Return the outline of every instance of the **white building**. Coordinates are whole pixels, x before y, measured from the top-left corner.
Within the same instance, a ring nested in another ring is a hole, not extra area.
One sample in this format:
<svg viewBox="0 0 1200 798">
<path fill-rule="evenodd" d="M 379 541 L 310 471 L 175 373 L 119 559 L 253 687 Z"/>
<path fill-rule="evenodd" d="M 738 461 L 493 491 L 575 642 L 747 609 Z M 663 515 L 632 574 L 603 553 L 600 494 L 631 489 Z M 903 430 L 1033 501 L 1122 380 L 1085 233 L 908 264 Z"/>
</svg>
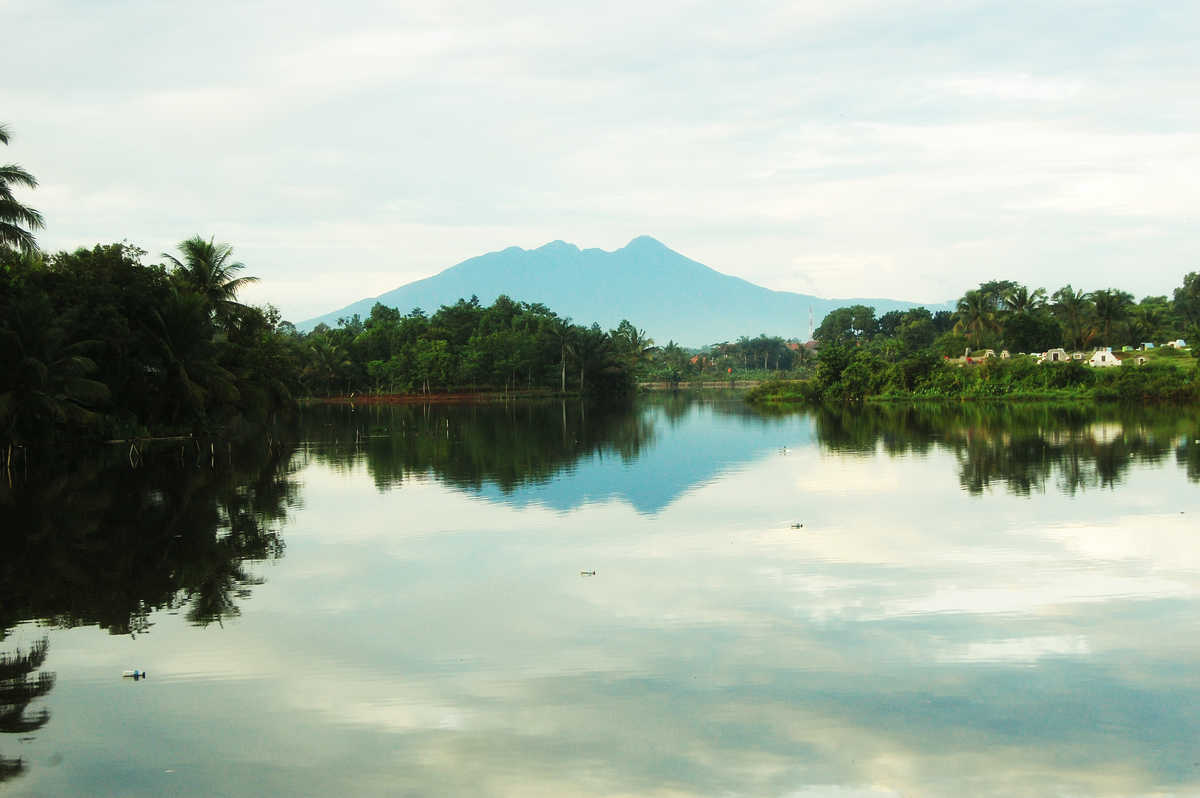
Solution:
<svg viewBox="0 0 1200 798">
<path fill-rule="evenodd" d="M 1121 362 L 1112 352 L 1104 350 L 1096 350 L 1093 354 L 1088 362 L 1091 367 L 1107 367 L 1120 366 Z"/>
</svg>

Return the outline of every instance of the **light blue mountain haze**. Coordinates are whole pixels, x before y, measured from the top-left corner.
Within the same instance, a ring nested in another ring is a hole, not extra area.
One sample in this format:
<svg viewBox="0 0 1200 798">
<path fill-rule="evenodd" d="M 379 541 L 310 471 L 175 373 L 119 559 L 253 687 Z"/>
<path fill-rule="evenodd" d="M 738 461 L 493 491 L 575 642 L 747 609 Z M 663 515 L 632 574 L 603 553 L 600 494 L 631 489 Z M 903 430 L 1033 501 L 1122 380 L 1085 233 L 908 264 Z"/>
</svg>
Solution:
<svg viewBox="0 0 1200 798">
<path fill-rule="evenodd" d="M 365 318 L 377 301 L 406 313 L 417 307 L 432 315 L 440 306 L 476 295 L 486 306 L 503 293 L 518 301 L 539 302 L 580 324 L 598 322 L 606 329 L 615 328 L 622 319 L 628 319 L 662 344 L 672 339 L 686 346 L 699 346 L 763 333 L 807 340 L 810 314 L 815 327 L 834 308 L 857 304 L 873 306 L 877 314 L 916 307 L 920 303 L 878 298 L 827 299 L 785 291 L 774 291 L 715 270 L 677 253 L 651 237 L 641 235 L 619 250 L 583 249 L 559 240 L 530 251 L 515 246 L 468 259 L 433 276 L 299 323 L 299 329 L 310 330 L 321 322 L 334 326 L 338 319 L 358 314 Z M 950 309 L 949 303 L 923 305 L 932 311 Z"/>
</svg>

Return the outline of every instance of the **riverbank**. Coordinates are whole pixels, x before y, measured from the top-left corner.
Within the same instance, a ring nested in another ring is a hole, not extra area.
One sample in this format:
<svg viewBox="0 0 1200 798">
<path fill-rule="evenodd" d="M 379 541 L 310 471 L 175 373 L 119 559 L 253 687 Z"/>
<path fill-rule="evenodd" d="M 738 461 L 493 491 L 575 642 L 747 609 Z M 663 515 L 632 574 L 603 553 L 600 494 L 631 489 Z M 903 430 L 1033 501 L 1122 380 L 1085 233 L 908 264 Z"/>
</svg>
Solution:
<svg viewBox="0 0 1200 798">
<path fill-rule="evenodd" d="M 471 392 L 467 391 L 400 394 L 355 394 L 325 397 L 309 397 L 301 401 L 306 404 L 341 404 L 384 405 L 434 404 L 457 404 L 490 403 L 517 400 L 565 399 L 582 399 L 580 394 L 573 392 L 564 393 L 542 389 L 532 390 L 500 392 L 494 391 Z M 686 381 L 675 382 L 663 381 L 649 381 L 637 383 L 637 391 L 649 393 L 681 390 L 686 391 L 700 391 L 723 390 L 745 391 L 753 389 L 763 384 L 764 380 L 722 380 Z"/>
<path fill-rule="evenodd" d="M 304 404 L 367 405 L 455 404 L 483 404 L 516 400 L 568 398 L 579 398 L 579 394 L 566 394 L 545 390 L 534 389 L 522 391 L 450 392 L 439 392 L 403 394 L 356 394 L 322 397 L 309 397 L 301 401 Z"/>
<path fill-rule="evenodd" d="M 642 392 L 654 392 L 680 390 L 695 390 L 699 391 L 720 390 L 749 390 L 763 384 L 763 380 L 750 379 L 746 380 L 682 380 L 673 382 L 667 381 L 650 381 L 638 383 L 638 390 Z"/>
<path fill-rule="evenodd" d="M 912 402 L 945 401 L 1060 402 L 1110 402 L 1200 404 L 1200 371 L 1163 364 L 1150 364 L 1109 369 L 1094 369 L 1075 363 L 1047 365 L 995 363 L 977 367 L 937 366 L 909 382 L 910 388 L 902 388 L 895 379 L 872 379 L 871 375 L 855 374 L 853 379 L 780 380 L 763 383 L 747 393 L 746 401 L 752 404 L 769 405 L 834 402 Z"/>
</svg>

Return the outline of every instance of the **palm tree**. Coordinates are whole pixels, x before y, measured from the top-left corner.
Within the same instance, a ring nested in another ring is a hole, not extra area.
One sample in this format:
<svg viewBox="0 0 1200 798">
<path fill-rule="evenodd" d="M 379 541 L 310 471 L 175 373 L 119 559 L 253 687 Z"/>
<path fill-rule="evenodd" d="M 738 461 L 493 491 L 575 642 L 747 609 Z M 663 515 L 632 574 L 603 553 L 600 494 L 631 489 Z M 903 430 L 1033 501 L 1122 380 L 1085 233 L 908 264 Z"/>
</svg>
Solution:
<svg viewBox="0 0 1200 798">
<path fill-rule="evenodd" d="M 1009 312 L 1018 315 L 1032 312 L 1042 307 L 1046 301 L 1046 292 L 1044 288 L 1039 288 L 1031 293 L 1026 286 L 1017 286 L 1006 293 L 1001 299 L 1004 309 Z"/>
<path fill-rule="evenodd" d="M 603 368 L 612 355 L 612 342 L 610 336 L 593 323 L 592 327 L 575 326 L 572 340 L 568 345 L 567 350 L 579 367 L 580 393 L 586 392 L 586 378 L 588 370 L 597 371 Z"/>
<path fill-rule="evenodd" d="M 956 311 L 958 318 L 954 328 L 955 332 L 964 333 L 977 349 L 980 345 L 984 334 L 998 329 L 993 310 L 994 304 L 993 300 L 981 290 L 967 290 L 965 295 L 958 301 Z"/>
<path fill-rule="evenodd" d="M 1093 293 L 1096 317 L 1100 324 L 1104 334 L 1103 344 L 1112 345 L 1112 329 L 1114 324 L 1127 316 L 1129 307 L 1132 303 L 1133 297 L 1129 293 L 1114 289 L 1105 289 Z"/>
<path fill-rule="evenodd" d="M 164 413 L 173 422 L 193 422 L 202 418 L 210 396 L 224 402 L 233 402 L 240 398 L 235 376 L 217 362 L 211 340 L 205 333 L 210 330 L 206 321 L 207 310 L 202 298 L 190 292 L 172 291 L 152 315 L 150 329 L 162 369 L 162 390 L 160 398 L 165 404 Z"/>
<path fill-rule="evenodd" d="M 326 386 L 326 395 L 332 395 L 332 383 L 351 363 L 348 354 L 340 345 L 326 337 L 319 337 L 312 341 L 310 348 L 313 355 L 313 361 L 307 370 L 315 376 L 325 380 Z"/>
<path fill-rule="evenodd" d="M 1069 284 L 1053 293 L 1054 311 L 1064 326 L 1073 348 L 1079 349 L 1096 333 L 1089 323 L 1092 308 L 1091 294 L 1073 289 Z"/>
<path fill-rule="evenodd" d="M 610 339 L 621 357 L 625 359 L 631 372 L 635 372 L 656 348 L 654 340 L 646 335 L 645 330 L 637 328 L 627 320 L 622 320 L 617 329 L 610 332 Z"/>
<path fill-rule="evenodd" d="M 1129 336 L 1133 344 L 1157 340 L 1159 330 L 1167 320 L 1167 313 L 1164 308 L 1144 303 L 1132 308 L 1127 324 Z"/>
<path fill-rule="evenodd" d="M 85 428 L 99 420 L 94 408 L 110 398 L 109 386 L 88 377 L 97 370 L 97 364 L 85 353 L 99 346 L 97 341 L 68 342 L 62 329 L 45 321 L 44 315 L 39 313 L 25 314 L 19 311 L 13 313 L 13 327 L 0 330 L 0 344 L 5 350 L 7 374 L 0 384 L 0 440 L 23 440 L 46 434 L 47 429 L 63 423 Z"/>
<path fill-rule="evenodd" d="M 565 393 L 566 359 L 567 352 L 573 335 L 573 326 L 570 318 L 561 318 L 556 316 L 549 319 L 547 323 L 547 328 L 553 341 L 559 345 L 560 351 L 560 393 Z"/>
<path fill-rule="evenodd" d="M 181 242 L 178 246 L 183 255 L 182 261 L 169 253 L 162 253 L 175 268 L 174 272 L 179 278 L 192 286 L 205 300 L 211 316 L 219 325 L 228 330 L 236 326 L 246 308 L 235 300 L 237 292 L 247 285 L 258 281 L 257 277 L 248 276 L 236 277 L 245 267 L 243 263 L 231 261 L 233 249 L 228 243 L 215 244 L 211 237 L 207 242 L 199 235 Z"/>
<path fill-rule="evenodd" d="M 36 240 L 31 231 L 41 229 L 44 225 L 43 218 L 39 212 L 22 204 L 16 200 L 11 190 L 11 185 L 21 185 L 31 189 L 37 188 L 37 180 L 29 173 L 16 164 L 0 165 L 0 245 L 16 248 L 24 252 L 37 251 Z M 0 143 L 7 144 L 9 140 L 8 127 L 0 122 Z"/>
</svg>

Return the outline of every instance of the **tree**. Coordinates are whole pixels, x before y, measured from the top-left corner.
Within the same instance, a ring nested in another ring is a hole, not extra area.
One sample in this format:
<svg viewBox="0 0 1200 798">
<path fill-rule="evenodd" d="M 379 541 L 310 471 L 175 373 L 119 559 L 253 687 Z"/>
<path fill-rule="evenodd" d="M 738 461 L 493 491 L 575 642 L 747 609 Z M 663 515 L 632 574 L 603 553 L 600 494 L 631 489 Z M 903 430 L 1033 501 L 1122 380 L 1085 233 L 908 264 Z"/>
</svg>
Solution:
<svg viewBox="0 0 1200 798">
<path fill-rule="evenodd" d="M 827 314 L 813 333 L 814 338 L 822 344 L 827 345 L 837 343 L 848 343 L 854 341 L 854 335 L 852 327 L 853 312 L 848 308 L 836 308 Z"/>
<path fill-rule="evenodd" d="M 632 372 L 636 372 L 641 364 L 646 360 L 655 347 L 654 341 L 646 335 L 645 330 L 637 328 L 627 319 L 623 319 L 616 329 L 610 332 L 610 338 L 618 355 L 625 360 L 628 368 Z"/>
<path fill-rule="evenodd" d="M 37 250 L 37 243 L 32 231 L 43 228 L 44 224 L 41 214 L 34 209 L 24 205 L 17 200 L 12 192 L 12 187 L 17 185 L 32 189 L 37 187 L 37 180 L 27 171 L 15 164 L 0 165 L 0 245 L 11 247 L 26 252 L 33 252 Z M 10 135 L 6 125 L 0 123 L 0 143 L 8 144 Z"/>
<path fill-rule="evenodd" d="M 199 235 L 181 242 L 178 246 L 183 256 L 182 261 L 169 253 L 161 253 L 174 267 L 174 275 L 197 291 L 204 299 L 209 310 L 210 316 L 220 326 L 228 330 L 235 326 L 246 307 L 236 301 L 237 292 L 246 285 L 259 281 L 255 276 L 234 276 L 245 268 L 245 264 L 231 261 L 233 249 L 228 243 L 215 244 L 211 237 L 207 242 Z"/>
<path fill-rule="evenodd" d="M 566 393 L 566 364 L 567 350 L 573 334 L 573 327 L 569 318 L 560 318 L 555 316 L 548 322 L 547 329 L 554 343 L 558 346 L 560 359 L 560 393 Z"/>
<path fill-rule="evenodd" d="M 1173 295 L 1175 310 L 1187 323 L 1191 327 L 1190 338 L 1200 337 L 1200 273 L 1192 272 L 1185 276 L 1182 286 L 1174 290 Z"/>
<path fill-rule="evenodd" d="M 1061 343 L 1063 336 L 1063 329 L 1059 324 L 1045 309 L 1034 312 L 1015 314 L 1006 320 L 1004 327 L 1004 345 L 1013 352 L 1042 352 Z"/>
<path fill-rule="evenodd" d="M 834 342 L 850 343 L 862 340 L 868 340 L 878 332 L 879 324 L 874 315 L 874 307 L 859 305 L 837 308 L 827 314 L 813 334 L 815 339 L 824 344 Z"/>
<path fill-rule="evenodd" d="M 88 355 L 98 344 L 94 341 L 69 341 L 67 332 L 58 323 L 48 297 L 37 290 L 25 290 L 0 305 L 0 400 L 0 440 L 32 440 L 59 426 L 95 427 L 100 418 L 94 409 L 108 400 L 110 393 L 106 384 L 90 378 L 98 367 Z"/>
<path fill-rule="evenodd" d="M 982 295 L 989 309 L 994 312 L 1002 310 L 1005 306 L 1005 298 L 1015 291 L 1020 288 L 1019 284 L 1010 280 L 994 280 L 981 283 L 978 290 Z"/>
<path fill-rule="evenodd" d="M 954 332 L 965 334 L 973 347 L 978 348 L 982 345 L 986 334 L 998 331 L 999 327 L 995 317 L 995 298 L 981 289 L 967 291 L 965 295 L 959 299 L 956 308 L 957 321 L 954 326 Z"/>
<path fill-rule="evenodd" d="M 310 368 L 312 375 L 325 381 L 326 395 L 332 395 L 332 382 L 339 377 L 343 371 L 351 365 L 349 358 L 343 348 L 326 337 L 320 337 L 312 341 L 310 349 L 313 357 Z"/>
<path fill-rule="evenodd" d="M 869 339 L 874 336 L 878 328 L 878 323 L 875 317 L 875 308 L 858 304 L 850 307 L 851 315 L 851 327 L 856 339 Z"/>
<path fill-rule="evenodd" d="M 1165 296 L 1149 296 L 1143 298 L 1136 306 L 1132 308 L 1126 321 L 1127 337 L 1131 344 L 1160 341 L 1170 337 L 1163 332 L 1171 327 L 1175 316 L 1170 303 Z"/>
<path fill-rule="evenodd" d="M 1044 288 L 1039 288 L 1031 292 L 1024 286 L 1015 286 L 1007 291 L 1001 298 L 1003 309 L 1012 314 L 1027 314 L 1037 310 L 1045 305 L 1046 299 L 1046 292 Z"/>
<path fill-rule="evenodd" d="M 161 371 L 162 417 L 173 423 L 200 423 L 208 408 L 223 403 L 230 403 L 240 398 L 234 375 L 218 363 L 211 338 L 212 329 L 207 319 L 207 309 L 202 297 L 192 292 L 175 290 L 169 295 L 160 307 L 153 310 L 150 328 L 157 346 Z"/>
<path fill-rule="evenodd" d="M 1114 289 L 1105 289 L 1094 292 L 1093 297 L 1096 318 L 1103 333 L 1102 343 L 1106 345 L 1113 345 L 1112 330 L 1114 325 L 1127 317 L 1129 308 L 1133 302 L 1132 294 Z"/>
<path fill-rule="evenodd" d="M 588 372 L 597 373 L 608 364 L 612 354 L 612 342 L 610 336 L 601 329 L 597 323 L 589 327 L 576 326 L 574 336 L 569 348 L 569 352 L 579 367 L 581 392 L 586 392 Z"/>
<path fill-rule="evenodd" d="M 1054 302 L 1053 311 L 1062 324 L 1069 344 L 1076 349 L 1080 349 L 1096 333 L 1089 323 L 1092 310 L 1091 294 L 1073 289 L 1069 283 L 1054 293 L 1052 298 Z"/>
</svg>

